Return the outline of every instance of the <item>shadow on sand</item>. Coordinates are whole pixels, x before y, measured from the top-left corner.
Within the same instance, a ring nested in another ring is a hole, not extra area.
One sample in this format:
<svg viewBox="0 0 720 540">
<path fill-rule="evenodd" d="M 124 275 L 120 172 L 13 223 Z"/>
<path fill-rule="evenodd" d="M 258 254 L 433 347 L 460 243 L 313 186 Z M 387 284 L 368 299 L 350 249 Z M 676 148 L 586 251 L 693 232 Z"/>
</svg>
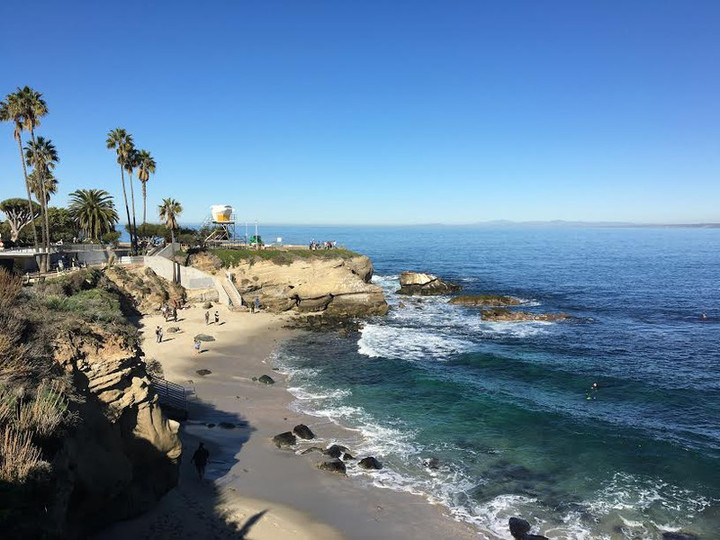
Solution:
<svg viewBox="0 0 720 540">
<path fill-rule="evenodd" d="M 188 419 L 182 422 L 179 433 L 183 446 L 178 485 L 168 493 L 152 508 L 138 517 L 117 523 L 96 533 L 92 538 L 106 540 L 118 540 L 128 538 L 164 539 L 199 538 L 224 538 L 241 539 L 250 534 L 252 527 L 264 517 L 266 510 L 252 514 L 241 515 L 231 507 L 229 498 L 215 482 L 219 479 L 226 476 L 237 462 L 236 456 L 250 437 L 254 429 L 243 417 L 217 409 L 213 405 L 190 398 L 188 406 Z M 201 441 L 210 453 L 204 480 L 200 480 L 191 458 Z"/>
</svg>

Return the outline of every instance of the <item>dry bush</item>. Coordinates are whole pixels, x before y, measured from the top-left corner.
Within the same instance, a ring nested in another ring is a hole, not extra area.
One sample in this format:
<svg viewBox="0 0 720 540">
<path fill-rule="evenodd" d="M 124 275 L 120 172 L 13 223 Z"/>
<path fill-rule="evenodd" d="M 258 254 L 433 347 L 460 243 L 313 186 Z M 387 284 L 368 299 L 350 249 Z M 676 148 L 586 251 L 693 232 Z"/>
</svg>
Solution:
<svg viewBox="0 0 720 540">
<path fill-rule="evenodd" d="M 5 426 L 0 433 L 0 480 L 12 483 L 23 483 L 33 471 L 48 466 L 41 458 L 41 450 L 33 445 L 30 433 L 19 433 L 9 426 Z"/>
<path fill-rule="evenodd" d="M 9 307 L 13 305 L 22 288 L 22 280 L 19 276 L 15 276 L 9 273 L 5 269 L 0 269 L 0 312 L 4 312 L 9 309 Z"/>
<path fill-rule="evenodd" d="M 58 381 L 48 382 L 44 379 L 38 387 L 34 399 L 27 401 L 21 401 L 17 409 L 17 421 L 16 426 L 19 431 L 31 433 L 35 437 L 43 439 L 51 436 L 62 423 L 68 410 L 68 402 L 60 390 Z"/>
</svg>

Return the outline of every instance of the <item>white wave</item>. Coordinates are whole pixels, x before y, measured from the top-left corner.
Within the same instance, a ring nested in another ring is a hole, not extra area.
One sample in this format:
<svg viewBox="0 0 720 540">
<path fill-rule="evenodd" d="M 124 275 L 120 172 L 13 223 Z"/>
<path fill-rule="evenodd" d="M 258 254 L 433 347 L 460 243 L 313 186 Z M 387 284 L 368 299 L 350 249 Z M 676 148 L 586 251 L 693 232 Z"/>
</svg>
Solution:
<svg viewBox="0 0 720 540">
<path fill-rule="evenodd" d="M 361 330 L 361 337 L 358 342 L 358 353 L 373 358 L 377 357 L 396 358 L 405 360 L 416 361 L 427 359 L 445 359 L 450 355 L 472 350 L 473 344 L 461 338 L 444 335 L 419 328 L 407 328 L 375 324 L 368 324 Z"/>
</svg>

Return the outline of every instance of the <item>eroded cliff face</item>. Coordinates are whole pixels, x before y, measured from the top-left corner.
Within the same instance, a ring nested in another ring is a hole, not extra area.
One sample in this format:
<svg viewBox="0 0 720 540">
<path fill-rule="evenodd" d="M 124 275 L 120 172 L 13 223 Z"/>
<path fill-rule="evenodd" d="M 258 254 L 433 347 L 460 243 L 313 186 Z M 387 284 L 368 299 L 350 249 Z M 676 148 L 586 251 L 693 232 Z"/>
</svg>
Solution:
<svg viewBox="0 0 720 540">
<path fill-rule="evenodd" d="M 57 492 L 54 521 L 70 536 L 81 535 L 115 521 L 136 515 L 148 509 L 177 483 L 181 444 L 177 434 L 178 425 L 163 416 L 133 337 L 122 332 L 114 333 L 98 325 L 79 323 L 59 333 L 53 342 L 54 360 L 71 374 L 77 390 L 85 399 L 78 412 L 80 418 L 76 429 L 65 438 L 53 464 L 57 475 Z"/>
<path fill-rule="evenodd" d="M 307 258 L 295 260 L 287 265 L 265 260 L 256 260 L 241 262 L 228 270 L 246 305 L 258 298 L 262 307 L 275 312 L 294 310 L 301 312 L 325 312 L 335 315 L 363 316 L 388 313 L 388 306 L 381 288 L 370 283 L 373 271 L 372 263 L 366 255 L 347 258 Z"/>
</svg>

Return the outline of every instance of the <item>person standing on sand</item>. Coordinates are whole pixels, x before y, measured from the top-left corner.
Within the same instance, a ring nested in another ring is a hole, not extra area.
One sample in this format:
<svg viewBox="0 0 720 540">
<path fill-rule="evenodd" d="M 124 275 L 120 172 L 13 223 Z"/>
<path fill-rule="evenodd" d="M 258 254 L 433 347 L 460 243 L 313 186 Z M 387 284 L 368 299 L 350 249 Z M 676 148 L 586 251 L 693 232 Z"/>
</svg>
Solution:
<svg viewBox="0 0 720 540">
<path fill-rule="evenodd" d="M 157 343 L 160 343 L 162 340 L 162 328 L 159 326 L 157 326 L 155 331 L 156 335 L 156 339 Z"/>
<path fill-rule="evenodd" d="M 194 341 L 194 344 L 195 354 L 200 354 L 201 350 L 201 342 L 200 340 L 196 338 Z"/>
<path fill-rule="evenodd" d="M 259 312 L 260 308 L 260 304 L 259 297 L 256 297 L 254 302 L 255 308 L 255 312 Z"/>
<path fill-rule="evenodd" d="M 219 316 L 219 312 L 217 311 L 216 310 L 214 316 L 215 324 L 219 324 L 220 317 Z"/>
<path fill-rule="evenodd" d="M 205 321 L 206 325 L 209 325 L 210 315 L 209 311 L 206 311 L 205 314 Z"/>
<path fill-rule="evenodd" d="M 203 442 L 200 442 L 198 447 L 191 459 L 191 463 L 193 461 L 198 472 L 199 479 L 203 480 L 205 472 L 206 465 L 208 461 L 209 457 L 209 452 L 204 447 Z"/>
</svg>

